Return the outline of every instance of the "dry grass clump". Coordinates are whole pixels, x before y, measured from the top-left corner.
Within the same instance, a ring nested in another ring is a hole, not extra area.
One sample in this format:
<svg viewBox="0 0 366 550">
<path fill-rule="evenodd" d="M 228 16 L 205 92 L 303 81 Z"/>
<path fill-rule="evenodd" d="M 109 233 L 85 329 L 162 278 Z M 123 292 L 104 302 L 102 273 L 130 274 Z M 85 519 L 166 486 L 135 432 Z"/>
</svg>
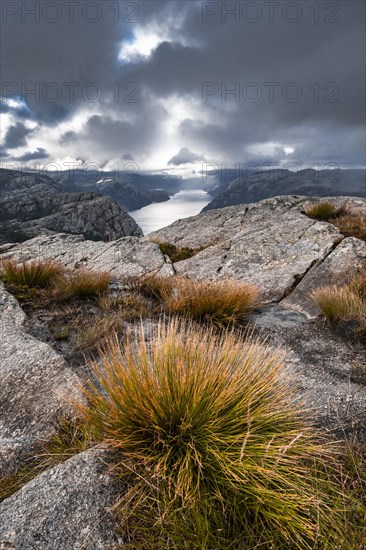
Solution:
<svg viewBox="0 0 366 550">
<path fill-rule="evenodd" d="M 41 465 L 43 470 L 65 461 L 79 453 L 84 451 L 95 443 L 91 430 L 78 418 L 61 418 L 56 424 L 54 434 L 42 442 L 36 456 Z"/>
<path fill-rule="evenodd" d="M 352 236 L 358 238 L 362 240 L 366 240 L 366 216 L 359 214 L 349 212 L 341 215 L 338 215 L 330 220 L 342 233 L 348 236 Z"/>
<path fill-rule="evenodd" d="M 40 473 L 42 473 L 32 466 L 35 466 L 30 464 L 21 468 L 16 472 L 9 474 L 0 474 L 0 503 L 5 499 L 9 497 L 16 492 L 21 489 L 23 485 L 24 485 L 30 481 Z"/>
<path fill-rule="evenodd" d="M 352 211 L 348 207 L 343 206 L 336 208 L 334 204 L 325 201 L 314 205 L 308 208 L 305 213 L 310 218 L 329 222 L 336 226 L 344 235 L 356 237 L 362 240 L 366 240 L 366 216 Z"/>
<path fill-rule="evenodd" d="M 348 286 L 341 287 L 335 286 L 331 286 L 329 287 L 321 287 L 315 290 L 311 295 L 311 297 L 328 321 L 332 322 L 341 321 L 347 321 L 355 319 L 362 319 L 362 317 L 366 315 L 366 308 L 365 304 L 359 296 Z"/>
<path fill-rule="evenodd" d="M 170 277 L 163 277 L 156 275 L 148 275 L 138 280 L 130 281 L 126 281 L 131 291 L 139 293 L 147 298 L 159 301 L 164 301 L 172 292 L 175 285 L 176 278 Z"/>
<path fill-rule="evenodd" d="M 222 327 L 242 322 L 245 318 L 255 307 L 259 305 L 259 293 L 256 288 L 248 284 L 234 280 L 230 280 L 210 281 L 206 280 L 200 281 L 183 278 L 175 278 L 174 291 L 165 297 L 165 306 L 168 312 L 172 314 L 181 314 L 202 322 L 211 322 L 218 327 Z"/>
<path fill-rule="evenodd" d="M 73 297 L 86 298 L 95 298 L 107 290 L 111 280 L 110 274 L 102 272 L 97 272 L 81 269 L 73 272 L 69 272 L 58 278 L 55 282 L 55 286 L 59 299 L 69 299 Z"/>
<path fill-rule="evenodd" d="M 55 279 L 63 274 L 63 267 L 55 262 L 39 261 L 27 261 L 19 264 L 12 260 L 4 260 L 1 273 L 1 277 L 6 283 L 20 287 L 37 288 L 47 288 Z"/>
<path fill-rule="evenodd" d="M 301 412 L 292 402 L 292 393 L 287 376 L 283 376 L 283 356 L 254 341 L 239 342 L 230 332 L 220 337 L 209 331 L 172 320 L 167 327 L 160 324 L 146 344 L 144 334 L 134 334 L 122 349 L 116 339 L 111 339 L 94 366 L 96 382 L 89 382 L 86 396 L 89 404 L 81 407 L 81 414 L 96 436 L 120 454 L 120 469 L 127 477 L 130 489 L 121 501 L 123 528 L 137 548 L 252 548 L 259 540 L 264 548 L 279 548 L 308 549 L 317 539 L 334 542 L 338 534 L 337 521 L 329 500 L 333 485 L 319 478 L 316 464 L 330 461 L 330 450 L 307 425 Z"/>
<path fill-rule="evenodd" d="M 305 212 L 308 217 L 321 221 L 328 221 L 336 215 L 337 211 L 336 207 L 330 202 L 323 201 L 312 206 L 308 208 Z"/>
<path fill-rule="evenodd" d="M 358 274 L 347 285 L 340 287 L 337 286 L 323 287 L 316 289 L 310 296 L 328 321 L 332 323 L 344 324 L 351 323 L 353 331 L 359 340 L 366 341 L 366 266 L 364 266 Z"/>
<path fill-rule="evenodd" d="M 344 529 L 348 536 L 344 548 L 348 550 L 362 550 L 366 540 L 366 445 L 356 440 L 349 440 L 345 442 L 345 448 L 340 456 L 341 469 L 338 470 L 337 481 L 338 485 L 342 488 L 342 492 L 348 495 L 348 504 L 352 507 L 346 506 L 347 510 L 343 517 Z"/>
</svg>

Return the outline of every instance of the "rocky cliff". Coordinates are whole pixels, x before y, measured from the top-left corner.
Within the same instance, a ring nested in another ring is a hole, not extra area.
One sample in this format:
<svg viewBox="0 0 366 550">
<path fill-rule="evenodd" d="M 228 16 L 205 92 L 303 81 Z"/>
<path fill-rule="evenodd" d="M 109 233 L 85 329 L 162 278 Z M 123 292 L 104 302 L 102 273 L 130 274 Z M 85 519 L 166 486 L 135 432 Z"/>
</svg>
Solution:
<svg viewBox="0 0 366 550">
<path fill-rule="evenodd" d="M 284 169 L 268 169 L 258 173 L 249 174 L 227 183 L 218 181 L 212 188 L 208 185 L 207 190 L 215 198 L 202 210 L 205 211 L 239 204 L 255 202 L 271 197 L 285 195 L 293 195 L 327 197 L 344 195 L 366 197 L 366 170 L 345 170 L 337 169 L 322 170 L 306 169 L 295 172 Z"/>
<path fill-rule="evenodd" d="M 13 242 L 22 241 L 36 236 L 43 232 L 64 232 L 76 234 L 82 234 L 87 238 L 94 240 L 111 240 L 130 235 L 141 236 L 142 232 L 135 222 L 122 207 L 109 197 L 101 196 L 94 193 L 65 193 L 50 177 L 34 174 L 1 169 L 0 178 L 0 242 Z"/>
<path fill-rule="evenodd" d="M 57 261 L 67 268 L 111 272 L 114 288 L 120 288 L 121 277 L 138 279 L 148 274 L 172 277 L 177 274 L 192 278 L 229 279 L 245 280 L 259 288 L 263 304 L 250 317 L 251 328 L 274 347 L 286 350 L 286 366 L 296 382 L 298 396 L 312 410 L 311 415 L 323 428 L 366 441 L 366 387 L 364 381 L 356 376 L 356 372 L 366 372 L 364 344 L 349 341 L 343 333 L 334 332 L 325 325 L 309 296 L 311 291 L 325 284 L 344 284 L 366 263 L 366 242 L 342 233 L 332 224 L 311 219 L 304 214 L 305 209 L 317 202 L 315 198 L 288 196 L 267 199 L 258 203 L 232 206 L 175 222 L 149 238 L 126 237 L 109 243 L 87 241 L 83 237 L 63 234 L 43 235 L 19 244 L 8 244 L 0 246 L 0 259 L 13 259 L 20 262 L 34 258 Z M 70 548 L 103 549 L 122 547 L 125 541 L 121 539 L 111 507 L 123 493 L 123 483 L 112 478 L 108 465 L 110 453 L 99 445 L 45 471 L 0 504 L 0 548 L 17 549 L 45 548 L 66 550 Z M 79 400 L 80 381 L 90 376 L 86 364 L 68 361 L 59 344 L 47 333 L 39 331 L 39 337 L 30 334 L 26 316 L 15 299 L 0 282 L 0 319 L 2 334 L 0 353 L 0 463 L 3 471 L 14 472 L 39 441 L 54 433 L 57 418 L 69 412 L 70 395 Z M 174 263 L 162 253 L 158 241 L 200 250 L 194 257 Z M 336 206 L 345 205 L 366 217 L 366 199 L 341 197 L 333 200 Z M 144 325 L 155 322 L 152 313 L 147 313 Z M 38 182 L 40 195 L 45 182 Z"/>
<path fill-rule="evenodd" d="M 169 200 L 170 196 L 178 192 L 181 186 L 181 178 L 168 175 L 157 175 L 146 173 L 139 173 L 135 170 L 137 166 L 131 162 L 131 172 L 120 171 L 113 172 L 88 170 L 87 173 L 82 170 L 76 170 L 61 172 L 55 179 L 65 192 L 93 192 L 111 197 L 120 205 L 128 211 L 136 210 L 155 202 L 163 202 Z"/>
</svg>

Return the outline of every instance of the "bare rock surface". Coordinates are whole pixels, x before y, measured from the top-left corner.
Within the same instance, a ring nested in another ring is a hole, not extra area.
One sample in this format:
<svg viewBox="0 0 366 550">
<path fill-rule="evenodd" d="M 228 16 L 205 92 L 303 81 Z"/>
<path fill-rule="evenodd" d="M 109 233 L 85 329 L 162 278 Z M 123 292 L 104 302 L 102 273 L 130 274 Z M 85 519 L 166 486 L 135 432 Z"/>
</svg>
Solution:
<svg viewBox="0 0 366 550">
<path fill-rule="evenodd" d="M 297 397 L 309 410 L 309 419 L 333 433 L 333 439 L 341 439 L 346 436 L 366 441 L 366 385 L 358 381 L 357 373 L 359 368 L 366 372 L 364 347 L 329 329 L 323 321 L 309 321 L 305 315 L 279 305 L 273 305 L 253 314 L 250 319 L 261 338 L 265 338 L 275 348 L 281 348 L 286 352 L 285 367 L 295 383 Z"/>
<path fill-rule="evenodd" d="M 43 235 L 19 244 L 0 246 L 0 259 L 12 258 L 20 262 L 32 259 L 51 260 L 56 261 L 68 268 L 73 269 L 83 267 L 91 270 L 106 271 L 117 277 L 122 276 L 141 277 L 148 274 L 156 274 L 173 275 L 173 270 L 170 260 L 166 259 L 156 244 L 144 239 L 139 239 L 135 237 L 128 237 L 107 243 L 86 240 L 81 236 L 62 234 L 55 235 Z"/>
<path fill-rule="evenodd" d="M 0 462 L 3 467 L 11 469 L 13 460 L 26 448 L 30 447 L 32 441 L 51 434 L 54 430 L 53 424 L 59 417 L 70 410 L 68 403 L 70 398 L 77 399 L 78 395 L 76 388 L 79 382 L 78 378 L 69 368 L 62 358 L 48 345 L 32 337 L 23 330 L 25 315 L 15 298 L 8 293 L 0 282 Z"/>
<path fill-rule="evenodd" d="M 63 232 L 74 234 L 82 234 L 89 239 L 106 241 L 130 235 L 142 236 L 142 231 L 130 215 L 110 197 L 99 195 L 95 193 L 63 193 L 61 188 L 50 178 L 44 175 L 1 169 L 0 174 L 0 242 L 18 242 L 37 236 L 42 233 Z"/>
<path fill-rule="evenodd" d="M 192 258 L 175 263 L 174 267 L 177 274 L 200 279 L 233 278 L 246 281 L 260 288 L 264 300 L 269 303 L 284 300 L 284 305 L 298 309 L 312 316 L 317 313 L 307 296 L 313 289 L 327 283 L 328 277 L 331 284 L 342 283 L 356 272 L 365 258 L 366 244 L 356 239 L 349 239 L 343 244 L 344 236 L 334 225 L 310 219 L 303 213 L 307 208 L 321 199 L 293 196 L 269 198 L 258 203 L 229 207 L 205 212 L 194 217 L 177 221 L 150 236 L 181 246 L 187 246 L 193 248 L 206 247 Z M 366 200 L 361 198 L 339 197 L 327 199 L 337 207 L 343 205 L 366 215 Z"/>
<path fill-rule="evenodd" d="M 312 291 L 322 286 L 335 285 L 341 286 L 346 284 L 349 280 L 355 276 L 362 266 L 366 264 L 366 243 L 358 239 L 350 237 L 343 240 L 322 262 L 318 262 L 306 275 L 289 295 L 281 303 L 285 306 L 305 312 L 311 316 L 317 316 L 319 312 L 309 297 Z"/>
<path fill-rule="evenodd" d="M 122 486 L 111 475 L 108 464 L 109 456 L 105 449 L 95 448 L 79 454 L 65 462 L 46 471 L 28 483 L 20 490 L 0 504 L 0 548 L 19 550 L 104 550 L 122 547 L 123 542 L 116 533 L 116 522 L 112 507 L 122 495 Z"/>
</svg>

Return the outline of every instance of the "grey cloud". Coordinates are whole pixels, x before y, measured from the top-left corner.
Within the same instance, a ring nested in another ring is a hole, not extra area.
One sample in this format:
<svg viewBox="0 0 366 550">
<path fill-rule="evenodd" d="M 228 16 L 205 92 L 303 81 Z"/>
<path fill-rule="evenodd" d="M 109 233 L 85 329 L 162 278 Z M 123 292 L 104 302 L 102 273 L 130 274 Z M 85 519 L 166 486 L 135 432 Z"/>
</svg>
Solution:
<svg viewBox="0 0 366 550">
<path fill-rule="evenodd" d="M 33 133 L 35 129 L 30 129 L 26 127 L 23 123 L 17 122 L 14 126 L 10 126 L 4 138 L 4 143 L 3 145 L 5 149 L 14 149 L 25 146 L 27 143 L 27 136 Z"/>
<path fill-rule="evenodd" d="M 182 147 L 180 151 L 169 160 L 168 165 L 175 165 L 179 166 L 180 165 L 194 162 L 200 160 L 205 160 L 204 156 L 196 154 L 190 151 L 187 147 Z"/>
<path fill-rule="evenodd" d="M 17 157 L 15 157 L 15 160 L 20 161 L 28 161 L 33 160 L 44 159 L 49 157 L 49 155 L 45 149 L 43 148 L 37 148 L 37 150 L 33 152 L 27 153 Z"/>
<path fill-rule="evenodd" d="M 83 96 L 83 85 L 94 81 L 102 89 L 102 96 L 96 104 L 98 114 L 76 132 L 65 132 L 58 140 L 65 148 L 65 153 L 78 156 L 82 147 L 83 155 L 98 160 L 127 151 L 136 159 L 153 154 L 166 144 L 163 125 L 169 114 L 158 103 L 161 98 L 180 97 L 199 106 L 197 120 L 185 120 L 180 124 L 178 138 L 191 150 L 200 150 L 207 159 L 213 155 L 220 162 L 239 162 L 249 160 L 248 147 L 254 143 L 278 142 L 295 147 L 295 153 L 286 158 L 334 160 L 365 165 L 365 67 L 364 62 L 365 2 L 350 0 L 331 3 L 310 3 L 306 0 L 296 0 L 303 16 L 296 24 L 284 20 L 283 10 L 288 2 L 276 3 L 274 23 L 270 23 L 265 2 L 258 1 L 262 15 L 258 22 L 250 23 L 241 18 L 237 23 L 231 15 L 223 22 L 221 13 L 227 6 L 238 5 L 243 10 L 244 2 L 213 2 L 219 11 L 204 22 L 202 18 L 202 2 L 137 0 L 139 23 L 133 24 L 121 21 L 116 25 L 108 2 L 101 2 L 103 16 L 97 24 L 88 23 L 80 15 L 80 3 L 74 23 L 70 24 L 65 17 L 58 23 L 33 23 L 30 16 L 24 24 L 16 17 L 11 18 L 3 25 L 2 78 L 4 82 L 14 82 L 20 89 L 23 83 L 29 90 L 39 81 L 42 90 L 45 83 L 56 82 L 64 93 L 58 101 L 50 101 L 42 94 L 37 98 L 28 93 L 27 102 L 33 118 L 50 126 L 67 119 L 89 104 Z M 160 44 L 148 59 L 144 58 L 132 63 L 119 62 L 117 56 L 122 40 L 131 40 L 134 32 L 140 31 L 153 24 L 163 37 L 168 29 L 173 39 Z M 130 81 L 139 86 L 139 101 L 136 105 L 126 102 L 123 97 L 115 104 L 111 85 L 118 82 L 121 89 Z M 283 96 L 285 85 L 294 81 L 301 91 L 301 99 L 296 103 Z M 262 94 L 257 102 L 249 101 L 244 95 L 246 83 L 255 82 Z M 220 88 L 222 84 L 229 90 L 239 82 L 239 102 L 232 95 L 221 97 Z M 217 91 L 202 102 L 202 87 L 207 82 L 214 83 Z M 73 101 L 68 101 L 66 82 L 78 82 Z M 326 23 L 324 18 L 332 16 L 329 4 L 339 6 L 336 23 Z M 273 101 L 269 100 L 268 82 L 278 83 Z M 334 82 L 336 102 L 327 101 L 333 94 L 329 84 Z M 314 5 L 319 7 L 319 23 L 314 22 Z M 25 55 L 25 44 L 32 44 L 31 54 Z M 282 153 L 280 146 L 273 157 L 280 160 Z M 122 16 L 125 3 L 120 2 Z"/>
<path fill-rule="evenodd" d="M 73 143 L 77 141 L 77 133 L 73 131 L 68 131 L 61 135 L 59 142 L 63 145 Z"/>
</svg>

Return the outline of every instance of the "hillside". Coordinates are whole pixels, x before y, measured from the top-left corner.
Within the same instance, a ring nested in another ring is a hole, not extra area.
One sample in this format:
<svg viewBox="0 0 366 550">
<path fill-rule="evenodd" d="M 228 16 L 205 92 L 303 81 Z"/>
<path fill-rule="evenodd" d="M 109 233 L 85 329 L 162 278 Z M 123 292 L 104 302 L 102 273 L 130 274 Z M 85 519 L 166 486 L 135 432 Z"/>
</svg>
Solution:
<svg viewBox="0 0 366 550">
<path fill-rule="evenodd" d="M 249 532 L 269 550 L 278 520 L 285 533 L 277 548 L 285 548 L 292 533 L 282 507 L 271 490 L 275 479 L 285 507 L 291 507 L 292 492 L 285 483 L 302 483 L 313 474 L 302 465 L 297 479 L 298 458 L 304 435 L 313 429 L 338 445 L 340 456 L 366 445 L 366 383 L 365 340 L 358 331 L 366 319 L 366 299 L 357 298 L 358 316 L 344 318 L 341 324 L 327 322 L 312 297 L 323 285 L 350 289 L 366 270 L 366 241 L 338 227 L 340 216 L 351 216 L 366 230 L 366 199 L 347 196 L 326 199 L 334 213 L 329 222 L 310 217 L 311 209 L 325 201 L 314 197 L 284 196 L 210 211 L 176 222 L 148 237 L 129 236 L 105 243 L 63 233 L 43 234 L 25 242 L 0 245 L 0 260 L 13 266 L 37 258 L 59 268 L 54 285 L 40 289 L 18 285 L 3 273 L 0 283 L 0 319 L 3 341 L 0 350 L 0 464 L 4 499 L 0 504 L 0 546 L 18 549 L 45 548 L 52 550 L 146 547 L 144 537 L 180 536 L 169 521 L 154 516 L 154 499 L 163 486 L 160 469 L 169 467 L 169 460 L 155 468 L 155 455 L 168 449 L 171 457 L 187 444 L 187 461 L 194 460 L 193 477 L 202 470 L 207 474 L 199 481 L 204 489 L 206 477 L 225 468 L 223 455 L 227 461 L 239 448 L 232 480 L 245 468 L 245 486 L 259 490 L 245 497 L 249 511 L 256 510 L 267 528 Z M 365 536 L 366 488 L 356 467 L 347 471 L 355 500 L 352 509 L 329 519 L 332 526 L 317 543 L 316 524 L 304 537 L 302 522 L 298 530 L 300 548 L 328 548 L 328 537 L 342 536 L 345 548 L 360 548 Z M 240 366 L 236 354 L 228 372 L 222 370 L 205 395 L 205 380 L 213 373 L 192 372 L 197 386 L 188 386 L 182 395 L 176 393 L 189 378 L 193 363 L 200 358 L 200 370 L 226 360 L 241 349 L 248 353 L 241 384 L 248 383 L 247 406 L 236 408 L 230 417 L 230 380 Z M 101 362 L 94 361 L 112 333 L 127 355 L 113 355 L 104 378 L 98 379 L 107 394 L 110 381 L 118 397 L 105 404 L 105 393 L 98 394 L 101 416 L 85 416 L 85 395 L 80 388 L 93 384 Z M 220 439 L 211 455 L 200 447 L 198 459 L 191 450 L 210 425 L 222 427 L 221 437 L 232 437 L 226 447 Z M 283 416 L 295 403 L 302 408 L 300 428 L 288 427 Z M 184 515 L 183 533 L 193 548 L 195 515 L 202 521 L 199 505 L 193 517 Z M 237 303 L 231 303 L 228 322 L 224 306 L 245 290 L 249 300 L 245 315 L 238 314 Z M 176 459 L 170 483 L 187 483 L 186 467 Z M 280 444 L 273 463 L 268 460 L 287 427 L 290 437 Z M 133 498 L 147 482 L 147 504 Z M 184 404 L 202 392 L 203 397 L 196 410 Z M 242 418 L 241 432 L 229 432 L 237 418 Z M 147 425 L 152 418 L 157 431 L 152 440 Z M 216 493 L 231 491 L 220 478 Z M 326 514 L 340 513 L 335 499 Z M 46 462 L 37 463 L 41 443 Z M 184 326 L 190 315 L 194 323 L 187 333 Z M 189 512 L 191 504 L 174 496 Z M 262 504 L 265 490 L 266 502 L 276 503 L 269 509 Z M 215 415 L 205 424 L 205 409 Z M 254 399 L 263 386 L 261 405 Z M 149 440 L 146 457 L 140 443 Z M 315 517 L 303 507 L 307 522 Z M 176 468 L 181 468 L 182 481 L 175 478 Z M 125 361 L 125 370 L 118 371 L 118 361 Z M 91 428 L 106 422 L 100 433 Z M 221 402 L 219 414 L 210 406 Z M 164 349 L 165 328 L 170 336 Z M 308 459 L 317 453 L 315 442 Z M 320 495 L 307 501 L 310 508 Z M 171 314 L 181 321 L 167 322 Z M 39 181 L 39 194 L 47 182 Z M 256 513 L 242 528 L 247 530 Z M 227 511 L 220 529 L 226 528 Z M 196 419 L 197 427 L 185 419 Z M 131 427 L 128 438 L 122 434 Z"/>
<path fill-rule="evenodd" d="M 227 183 L 218 181 L 213 187 L 206 190 L 215 198 L 202 210 L 205 211 L 240 204 L 259 201 L 271 197 L 285 195 L 316 196 L 320 197 L 345 196 L 366 197 L 366 170 L 320 170 L 306 169 L 296 172 L 283 169 L 274 170 L 264 170 L 258 174 L 250 174 Z"/>
<path fill-rule="evenodd" d="M 169 200 L 169 197 L 179 191 L 181 183 L 181 178 L 167 175 L 157 175 L 145 173 L 140 173 L 136 171 L 136 166 L 132 164 L 131 172 L 123 171 L 115 172 L 101 171 L 97 172 L 92 170 L 85 171 L 75 169 L 71 171 L 62 172 L 55 177 L 55 181 L 67 192 L 93 192 L 108 196 L 115 200 L 117 203 L 128 211 L 136 210 L 155 202 L 163 202 Z"/>
<path fill-rule="evenodd" d="M 129 235 L 141 236 L 142 232 L 135 222 L 124 209 L 109 197 L 102 196 L 95 193 L 65 193 L 62 189 L 52 178 L 34 173 L 20 172 L 2 169 L 0 173 L 0 242 L 12 242 L 23 241 L 36 236 L 43 232 L 64 232 L 83 235 L 91 240 L 110 240 Z"/>
</svg>

